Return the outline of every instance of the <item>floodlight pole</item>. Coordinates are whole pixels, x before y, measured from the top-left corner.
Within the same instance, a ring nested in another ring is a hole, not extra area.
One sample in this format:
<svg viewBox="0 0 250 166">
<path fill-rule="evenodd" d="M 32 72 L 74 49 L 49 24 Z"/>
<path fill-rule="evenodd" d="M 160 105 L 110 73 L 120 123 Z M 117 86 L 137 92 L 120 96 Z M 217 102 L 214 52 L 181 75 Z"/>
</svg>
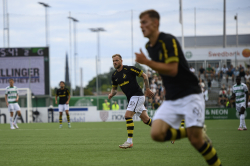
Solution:
<svg viewBox="0 0 250 166">
<path fill-rule="evenodd" d="M 39 4 L 44 6 L 45 8 L 45 32 L 46 46 L 50 46 L 49 45 L 48 37 L 49 39 L 48 35 L 49 37 L 48 32 L 49 34 L 48 29 L 48 19 L 47 8 L 50 7 L 48 4 L 42 2 L 38 2 Z"/>
</svg>

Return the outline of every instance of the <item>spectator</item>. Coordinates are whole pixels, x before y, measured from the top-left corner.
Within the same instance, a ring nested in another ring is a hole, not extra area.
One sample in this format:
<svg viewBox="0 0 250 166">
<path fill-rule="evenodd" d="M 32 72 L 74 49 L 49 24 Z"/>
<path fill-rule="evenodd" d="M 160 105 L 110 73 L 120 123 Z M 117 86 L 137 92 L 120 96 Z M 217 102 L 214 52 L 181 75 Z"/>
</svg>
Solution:
<svg viewBox="0 0 250 166">
<path fill-rule="evenodd" d="M 244 67 L 241 65 L 239 65 L 239 72 L 242 68 L 244 71 Z"/>
<path fill-rule="evenodd" d="M 157 85 L 155 83 L 153 79 L 150 86 L 151 91 L 154 93 L 156 92 Z"/>
<path fill-rule="evenodd" d="M 209 64 L 206 70 L 206 77 L 208 80 L 208 76 L 211 76 L 212 79 L 214 76 L 214 70 L 211 66 L 210 64 Z"/>
<path fill-rule="evenodd" d="M 219 82 L 220 79 L 222 79 L 223 73 L 223 72 L 219 66 L 220 65 L 216 65 L 215 72 L 215 79 L 217 77 Z"/>
<path fill-rule="evenodd" d="M 191 65 L 190 67 L 190 71 L 195 74 L 195 70 Z"/>
<path fill-rule="evenodd" d="M 245 75 L 245 81 L 247 84 L 250 83 L 250 76 L 248 70 Z"/>
<path fill-rule="evenodd" d="M 235 69 L 231 63 L 230 68 L 233 73 L 235 70 Z"/>
<path fill-rule="evenodd" d="M 158 80 L 158 86 L 159 84 L 162 85 L 163 84 L 162 81 L 161 77 L 159 75 Z"/>
<path fill-rule="evenodd" d="M 227 91 L 233 92 L 231 91 L 233 90 L 231 86 L 229 85 L 227 89 Z"/>
<path fill-rule="evenodd" d="M 250 65 L 247 65 L 247 67 L 246 72 L 250 73 Z"/>
<path fill-rule="evenodd" d="M 114 103 L 112 106 L 112 110 L 119 110 L 120 109 L 119 106 L 115 100 Z"/>
<path fill-rule="evenodd" d="M 226 95 L 228 99 L 231 99 L 232 93 L 232 91 L 228 90 L 227 91 Z"/>
<path fill-rule="evenodd" d="M 103 110 L 107 111 L 110 110 L 110 104 L 105 98 L 103 105 L 102 103 Z"/>
<path fill-rule="evenodd" d="M 202 74 L 203 74 L 204 77 L 205 73 L 205 69 L 201 66 L 199 70 L 199 79 Z"/>
<path fill-rule="evenodd" d="M 224 66 L 223 64 L 222 71 L 225 75 L 226 73 L 228 70 L 228 69 L 225 64 Z"/>
<path fill-rule="evenodd" d="M 245 75 L 245 72 L 243 67 L 242 69 L 241 67 L 239 75 L 242 79 L 243 77 L 246 83 Z"/>
<path fill-rule="evenodd" d="M 205 101 L 208 101 L 209 100 L 208 91 L 205 87 L 204 89 L 204 93 L 203 91 Z"/>
<path fill-rule="evenodd" d="M 234 74 L 232 70 L 231 69 L 231 68 L 227 71 L 226 80 L 228 84 L 228 78 L 232 78 L 232 82 L 234 82 Z"/>
<path fill-rule="evenodd" d="M 211 88 L 211 81 L 212 80 L 208 79 L 208 90 L 212 89 Z"/>
<path fill-rule="evenodd" d="M 152 80 L 152 73 L 148 68 L 147 73 L 147 75 L 150 83 Z"/>
<path fill-rule="evenodd" d="M 153 104 L 153 108 L 154 110 L 158 109 L 158 108 L 160 105 L 159 99 L 158 101 L 157 98 Z"/>
<path fill-rule="evenodd" d="M 226 107 L 227 100 L 226 91 L 225 90 L 221 90 L 219 94 L 219 101 L 218 102 L 220 106 Z"/>
<path fill-rule="evenodd" d="M 236 78 L 239 74 L 238 66 L 234 71 L 234 75 Z"/>
</svg>

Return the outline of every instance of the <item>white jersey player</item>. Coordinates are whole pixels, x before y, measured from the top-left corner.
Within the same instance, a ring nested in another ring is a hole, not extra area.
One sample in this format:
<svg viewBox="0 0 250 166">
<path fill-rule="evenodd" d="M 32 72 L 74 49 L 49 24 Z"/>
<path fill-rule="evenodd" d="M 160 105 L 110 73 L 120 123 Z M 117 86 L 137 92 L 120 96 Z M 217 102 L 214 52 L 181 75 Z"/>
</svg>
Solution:
<svg viewBox="0 0 250 166">
<path fill-rule="evenodd" d="M 236 106 L 236 110 L 239 114 L 240 118 L 240 125 L 238 129 L 239 131 L 243 130 L 247 130 L 247 128 L 245 122 L 245 115 L 244 113 L 246 109 L 248 106 L 248 89 L 246 85 L 247 84 L 241 83 L 241 78 L 242 77 L 238 76 L 236 78 L 236 83 L 233 87 L 233 94 L 231 99 L 235 99 Z"/>
<path fill-rule="evenodd" d="M 11 79 L 9 81 L 10 86 L 6 87 L 5 97 L 5 101 L 7 106 L 10 113 L 10 128 L 13 129 L 17 129 L 19 128 L 17 124 L 17 118 L 21 116 L 20 108 L 18 103 L 17 103 L 19 99 L 17 88 L 18 87 L 14 86 L 14 81 L 15 80 Z M 13 115 L 16 110 L 17 112 L 18 116 L 16 116 L 15 120 L 13 122 Z"/>
</svg>

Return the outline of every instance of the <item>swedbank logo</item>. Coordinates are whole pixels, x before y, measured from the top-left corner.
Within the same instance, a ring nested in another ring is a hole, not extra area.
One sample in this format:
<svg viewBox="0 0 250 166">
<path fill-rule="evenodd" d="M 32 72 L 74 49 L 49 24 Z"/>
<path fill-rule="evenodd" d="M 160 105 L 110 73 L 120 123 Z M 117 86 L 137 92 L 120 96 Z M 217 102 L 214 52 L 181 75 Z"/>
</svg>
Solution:
<svg viewBox="0 0 250 166">
<path fill-rule="evenodd" d="M 248 57 L 250 57 L 250 49 L 245 49 L 242 51 L 242 55 L 247 58 Z"/>
</svg>

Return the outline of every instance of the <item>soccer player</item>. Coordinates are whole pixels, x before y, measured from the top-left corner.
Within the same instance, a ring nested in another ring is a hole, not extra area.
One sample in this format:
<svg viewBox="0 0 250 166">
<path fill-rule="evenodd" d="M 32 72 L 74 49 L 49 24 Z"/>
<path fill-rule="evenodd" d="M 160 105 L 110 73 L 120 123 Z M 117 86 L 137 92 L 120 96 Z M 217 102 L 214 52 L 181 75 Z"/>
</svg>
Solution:
<svg viewBox="0 0 250 166">
<path fill-rule="evenodd" d="M 66 87 L 65 89 L 65 84 L 62 80 L 60 83 L 60 89 L 58 89 L 55 97 L 55 104 L 57 104 L 57 98 L 59 95 L 59 103 L 58 107 L 59 111 L 59 118 L 60 128 L 62 128 L 62 119 L 63 113 L 65 110 L 67 117 L 68 123 L 68 127 L 71 128 L 70 120 L 69 109 L 70 93 L 68 89 Z"/>
<path fill-rule="evenodd" d="M 21 116 L 21 113 L 20 108 L 18 103 L 17 103 L 19 99 L 17 88 L 18 87 L 14 86 L 14 81 L 13 79 L 9 79 L 9 85 L 10 86 L 6 87 L 5 97 L 5 101 L 7 106 L 10 113 L 10 129 L 17 129 L 19 128 L 17 124 L 17 118 Z M 17 115 L 19 116 L 16 116 L 14 121 L 13 122 L 13 117 L 14 111 L 17 111 Z"/>
<path fill-rule="evenodd" d="M 239 131 L 243 130 L 247 130 L 247 128 L 245 122 L 245 115 L 244 113 L 246 109 L 248 106 L 248 97 L 249 97 L 248 93 L 248 89 L 246 85 L 247 84 L 241 83 L 241 78 L 242 77 L 238 76 L 236 78 L 236 83 L 233 87 L 233 93 L 231 99 L 232 100 L 236 99 L 235 100 L 236 106 L 236 110 L 239 114 L 240 118 L 240 125 L 238 129 Z"/>
<path fill-rule="evenodd" d="M 128 137 L 127 142 L 126 140 L 124 144 L 118 146 L 121 148 L 125 148 L 124 149 L 133 147 L 133 143 L 132 139 L 133 137 L 134 125 L 132 117 L 136 114 L 141 118 L 144 123 L 150 126 L 151 126 L 151 120 L 148 115 L 144 106 L 145 98 L 146 95 L 147 96 L 151 98 L 154 96 L 154 93 L 150 91 L 148 78 L 146 74 L 141 70 L 135 67 L 131 66 L 126 66 L 122 64 L 123 61 L 121 55 L 117 54 L 116 54 L 112 56 L 114 68 L 117 70 L 112 74 L 112 88 L 111 92 L 108 96 L 109 99 L 116 95 L 118 84 L 126 96 L 129 104 L 128 105 L 125 115 Z M 145 93 L 145 97 L 142 91 L 136 80 L 136 76 L 141 77 L 143 77 L 146 89 Z"/>
<path fill-rule="evenodd" d="M 202 154 L 209 165 L 217 166 L 221 165 L 221 161 L 217 156 L 216 150 L 214 149 L 203 131 L 203 127 L 205 118 L 205 102 L 199 86 L 197 77 L 189 70 L 188 64 L 184 56 L 180 45 L 175 37 L 170 34 L 159 32 L 159 23 L 160 17 L 158 12 L 154 10 L 148 10 L 140 13 L 140 25 L 143 35 L 150 40 L 146 45 L 146 48 L 152 60 L 147 59 L 141 49 L 140 53 L 136 53 L 136 61 L 139 63 L 144 64 L 156 71 L 162 76 L 163 84 L 166 90 L 165 100 L 158 109 L 154 116 L 151 131 L 151 136 L 153 140 L 161 142 L 188 137 L 190 142 L 197 151 Z M 180 122 L 184 118 L 186 128 L 179 128 Z"/>
</svg>

